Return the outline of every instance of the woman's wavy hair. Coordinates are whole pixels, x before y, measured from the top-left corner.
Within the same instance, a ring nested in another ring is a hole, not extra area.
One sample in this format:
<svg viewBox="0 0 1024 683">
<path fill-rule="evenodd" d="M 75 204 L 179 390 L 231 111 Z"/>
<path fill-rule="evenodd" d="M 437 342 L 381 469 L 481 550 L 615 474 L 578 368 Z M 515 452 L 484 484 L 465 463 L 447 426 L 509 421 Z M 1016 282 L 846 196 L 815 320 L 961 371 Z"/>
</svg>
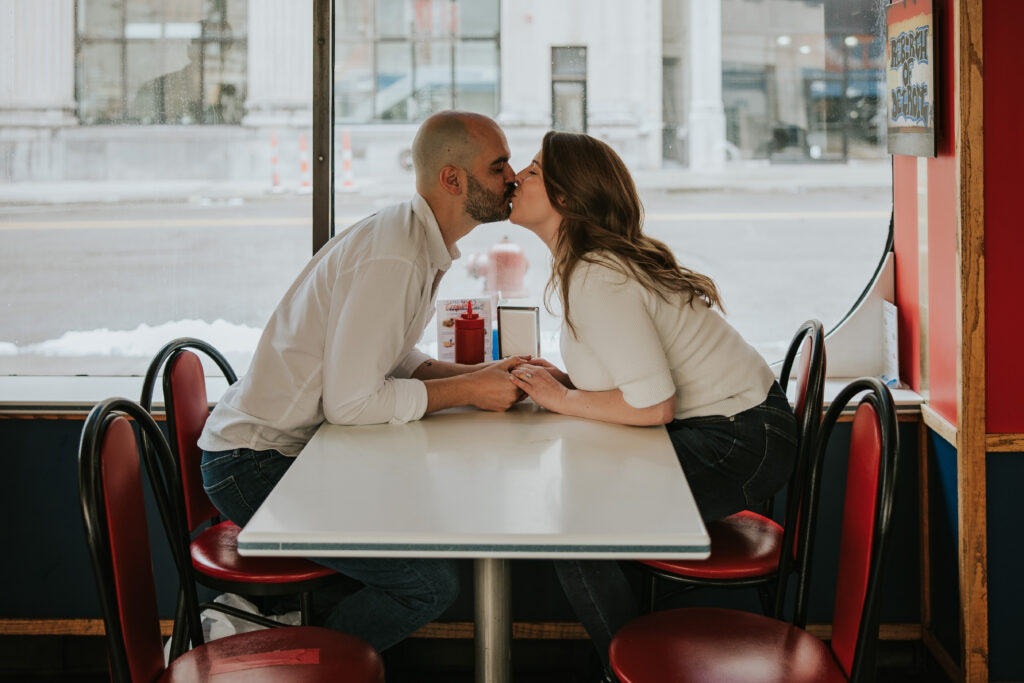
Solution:
<svg viewBox="0 0 1024 683">
<path fill-rule="evenodd" d="M 542 175 L 549 201 L 562 218 L 553 253 L 552 273 L 545 288 L 545 299 L 558 287 L 566 321 L 574 334 L 576 330 L 571 320 L 568 297 L 570 276 L 580 262 L 605 263 L 627 277 L 634 277 L 648 290 L 668 301 L 670 295 L 679 293 L 690 306 L 696 297 L 725 311 L 716 286 L 711 278 L 679 265 L 666 244 L 642 233 L 643 208 L 633 180 L 623 161 L 609 145 L 588 135 L 551 131 L 544 135 L 541 156 Z M 618 259 L 601 259 L 600 252 L 613 253 Z"/>
</svg>

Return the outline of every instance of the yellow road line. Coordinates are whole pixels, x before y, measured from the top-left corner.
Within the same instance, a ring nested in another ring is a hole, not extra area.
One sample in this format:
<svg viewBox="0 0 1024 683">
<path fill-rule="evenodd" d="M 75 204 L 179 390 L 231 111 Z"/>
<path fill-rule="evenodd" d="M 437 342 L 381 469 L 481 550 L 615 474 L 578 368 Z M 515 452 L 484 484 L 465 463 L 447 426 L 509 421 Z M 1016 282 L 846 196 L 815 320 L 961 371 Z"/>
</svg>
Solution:
<svg viewBox="0 0 1024 683">
<path fill-rule="evenodd" d="M 693 220 L 708 221 L 752 220 L 795 220 L 818 219 L 831 219 L 836 220 L 889 218 L 890 211 L 785 211 L 783 212 L 729 212 L 695 213 L 651 213 L 644 215 L 647 221 Z"/>
<path fill-rule="evenodd" d="M 254 218 L 201 218 L 126 220 L 105 220 L 70 221 L 52 220 L 7 222 L 0 221 L 0 230 L 35 230 L 165 228 L 240 227 L 272 227 L 309 226 L 311 219 L 303 217 Z M 649 222 L 690 221 L 729 221 L 828 220 L 887 219 L 891 214 L 887 211 L 785 211 L 781 212 L 700 212 L 678 213 L 648 213 L 644 219 Z M 365 216 L 340 216 L 335 219 L 338 226 L 345 227 L 359 220 Z"/>
</svg>

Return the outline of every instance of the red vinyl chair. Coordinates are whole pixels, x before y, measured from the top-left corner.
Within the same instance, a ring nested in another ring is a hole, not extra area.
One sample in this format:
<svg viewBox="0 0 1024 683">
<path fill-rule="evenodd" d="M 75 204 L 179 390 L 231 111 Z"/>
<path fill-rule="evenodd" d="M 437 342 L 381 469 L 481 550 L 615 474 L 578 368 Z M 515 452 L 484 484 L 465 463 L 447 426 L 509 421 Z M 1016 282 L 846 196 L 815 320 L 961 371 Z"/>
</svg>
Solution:
<svg viewBox="0 0 1024 683">
<path fill-rule="evenodd" d="M 781 369 L 779 383 L 785 391 L 798 354 L 801 362 L 796 376 L 795 409 L 798 425 L 798 441 L 796 464 L 787 487 L 787 502 L 783 526 L 773 520 L 770 503 L 762 513 L 745 510 L 708 524 L 707 528 L 711 542 L 711 555 L 704 560 L 642 560 L 651 572 L 649 591 L 649 609 L 654 612 L 658 598 L 657 590 L 660 582 L 669 581 L 687 587 L 759 587 L 764 613 L 777 617 L 781 615 L 790 574 L 800 562 L 800 546 L 795 542 L 808 522 L 806 490 L 808 465 L 822 413 L 825 367 L 824 333 L 820 321 L 808 320 L 801 326 L 792 339 Z"/>
<path fill-rule="evenodd" d="M 165 438 L 147 411 L 129 399 L 113 398 L 100 403 L 88 414 L 79 447 L 79 481 L 81 509 L 92 563 L 101 600 L 111 676 L 114 682 L 150 683 L 154 681 L 245 681 L 381 683 L 385 680 L 381 656 L 360 638 L 327 629 L 307 626 L 262 630 L 225 637 L 195 648 L 165 665 L 144 501 L 138 442 L 127 413 L 146 437 L 147 466 L 165 532 L 183 531 L 184 520 L 166 498 L 164 486 L 152 480 L 175 466 Z M 172 545 L 172 554 L 185 592 L 195 601 L 195 586 L 185 574 L 189 560 L 185 549 Z"/>
<path fill-rule="evenodd" d="M 813 536 L 822 462 L 833 427 L 849 401 L 866 390 L 853 417 L 842 520 L 831 640 L 827 644 L 792 623 L 744 611 L 712 608 L 685 608 L 648 614 L 628 623 L 615 635 L 609 652 L 612 668 L 623 683 L 716 683 L 733 681 L 739 683 L 826 683 L 835 681 L 860 683 L 874 679 L 882 564 L 887 550 L 899 447 L 896 414 L 889 390 L 876 378 L 860 378 L 841 390 L 824 418 L 812 461 L 809 492 L 811 521 L 800 543 L 808 547 Z M 811 575 L 809 559 L 799 574 L 797 597 L 798 610 L 804 610 Z"/>
<path fill-rule="evenodd" d="M 170 474 L 174 479 L 170 488 L 182 492 L 169 498 L 183 512 L 188 532 L 181 536 L 172 534 L 172 542 L 189 549 L 191 556 L 191 575 L 194 581 L 216 590 L 250 596 L 300 595 L 301 624 L 311 624 L 311 591 L 343 578 L 335 571 L 303 558 L 244 557 L 237 552 L 237 538 L 240 528 L 231 521 L 220 521 L 218 511 L 204 491 L 200 466 L 202 454 L 197 442 L 209 414 L 204 371 L 199 357 L 189 349 L 203 352 L 214 361 L 230 384 L 236 382 L 236 376 L 227 360 L 210 344 L 196 338 L 178 338 L 165 345 L 152 360 L 145 377 L 140 405 L 150 411 L 157 376 L 163 369 L 163 392 L 172 452 L 176 466 Z M 282 626 L 278 622 L 218 602 L 206 602 L 198 609 L 213 609 L 269 627 Z M 176 625 L 184 623 L 182 610 L 191 607 L 180 593 Z M 183 650 L 183 632 L 176 628 L 172 654 Z M 193 644 L 202 643 L 201 632 L 191 634 Z"/>
</svg>

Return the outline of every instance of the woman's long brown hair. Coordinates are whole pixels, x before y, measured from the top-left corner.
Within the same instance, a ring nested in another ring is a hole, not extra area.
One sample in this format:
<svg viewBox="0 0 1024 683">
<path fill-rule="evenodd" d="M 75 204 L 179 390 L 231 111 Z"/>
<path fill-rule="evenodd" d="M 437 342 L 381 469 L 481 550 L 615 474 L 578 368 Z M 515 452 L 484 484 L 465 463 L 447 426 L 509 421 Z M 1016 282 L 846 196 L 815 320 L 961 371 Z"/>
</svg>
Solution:
<svg viewBox="0 0 1024 683">
<path fill-rule="evenodd" d="M 580 262 L 605 263 L 625 276 L 635 278 L 648 290 L 668 301 L 670 295 L 678 293 L 692 306 L 694 296 L 724 310 L 717 288 L 711 278 L 679 265 L 666 244 L 642 233 L 643 209 L 633 180 L 624 163 L 608 144 L 587 135 L 551 131 L 544 136 L 541 157 L 542 175 L 549 200 L 562 219 L 553 254 L 552 274 L 545 288 L 545 297 L 558 286 L 566 322 L 575 335 L 575 328 L 571 320 L 568 297 L 570 276 Z M 600 259 L 600 252 L 611 252 L 619 259 Z"/>
</svg>

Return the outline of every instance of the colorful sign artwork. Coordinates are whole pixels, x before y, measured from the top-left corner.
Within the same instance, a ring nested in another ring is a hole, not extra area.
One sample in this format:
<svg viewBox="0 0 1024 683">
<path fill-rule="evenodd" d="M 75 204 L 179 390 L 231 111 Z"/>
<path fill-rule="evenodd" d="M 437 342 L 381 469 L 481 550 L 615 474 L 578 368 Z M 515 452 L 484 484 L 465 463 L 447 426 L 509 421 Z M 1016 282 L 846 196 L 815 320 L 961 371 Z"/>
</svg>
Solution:
<svg viewBox="0 0 1024 683">
<path fill-rule="evenodd" d="M 897 0 L 886 7 L 887 31 L 886 65 L 887 69 L 888 151 L 893 154 L 920 156 L 936 156 L 936 108 L 938 102 L 936 88 L 935 18 L 933 0 Z"/>
</svg>

